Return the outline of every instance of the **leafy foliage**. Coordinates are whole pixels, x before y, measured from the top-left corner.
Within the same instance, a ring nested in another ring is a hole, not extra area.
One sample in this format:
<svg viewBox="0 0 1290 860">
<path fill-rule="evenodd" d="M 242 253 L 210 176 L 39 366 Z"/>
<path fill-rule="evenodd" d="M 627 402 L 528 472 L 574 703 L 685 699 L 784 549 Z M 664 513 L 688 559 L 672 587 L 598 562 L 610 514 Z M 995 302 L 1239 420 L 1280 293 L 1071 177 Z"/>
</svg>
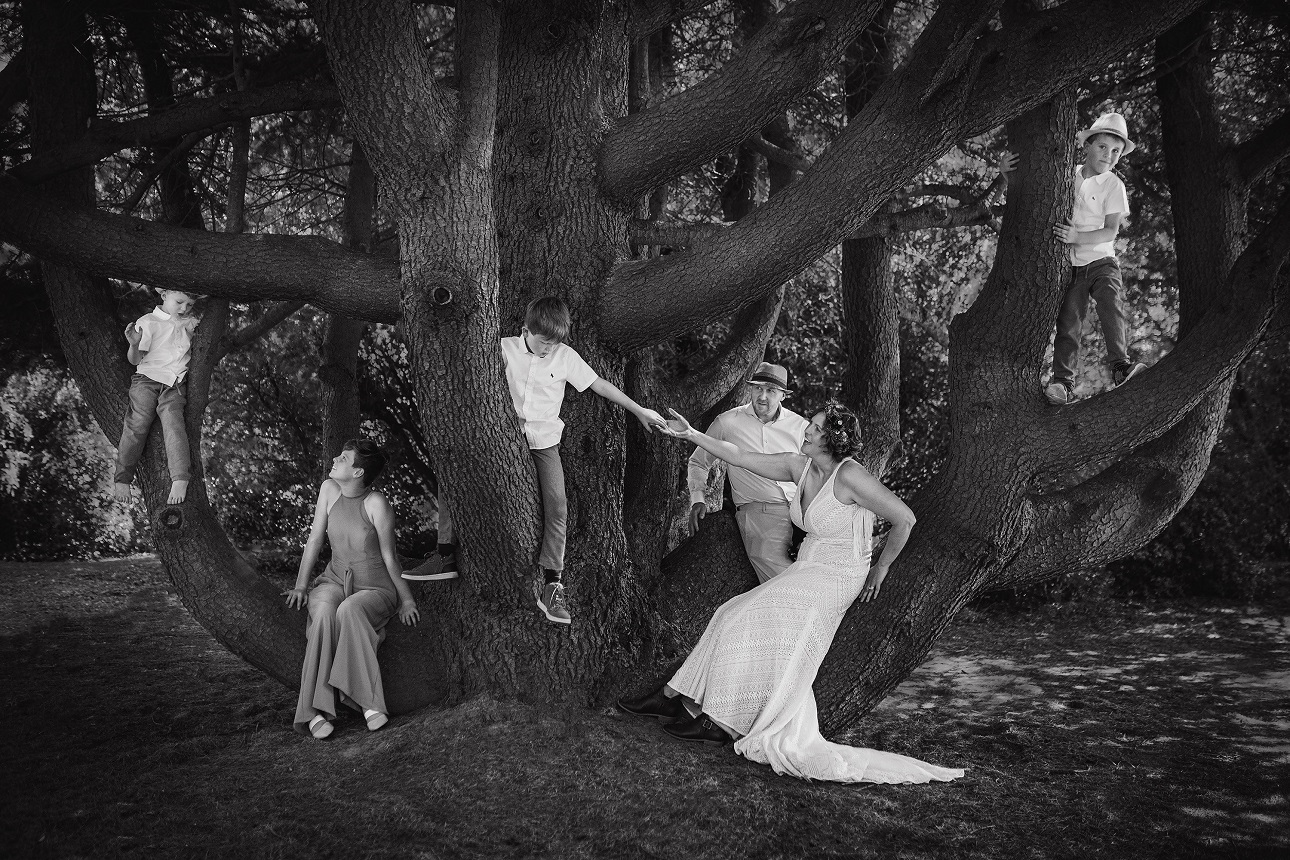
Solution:
<svg viewBox="0 0 1290 860">
<path fill-rule="evenodd" d="M 134 521 L 130 513 L 112 501 L 110 491 L 115 448 L 97 428 L 69 373 L 48 363 L 9 377 L 0 395 L 0 558 L 17 559 L 89 558 L 144 550 L 148 524 Z"/>
</svg>

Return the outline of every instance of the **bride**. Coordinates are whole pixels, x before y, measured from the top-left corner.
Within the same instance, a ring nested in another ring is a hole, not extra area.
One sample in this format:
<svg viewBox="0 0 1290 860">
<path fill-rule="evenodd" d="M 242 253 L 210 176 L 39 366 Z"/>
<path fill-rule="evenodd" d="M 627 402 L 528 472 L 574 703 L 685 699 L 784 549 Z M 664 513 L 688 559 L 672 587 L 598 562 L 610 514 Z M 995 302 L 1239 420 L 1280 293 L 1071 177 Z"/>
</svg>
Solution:
<svg viewBox="0 0 1290 860">
<path fill-rule="evenodd" d="M 711 743 L 735 742 L 734 751 L 786 775 L 843 782 L 913 783 L 950 780 L 964 775 L 962 770 L 940 767 L 901 755 L 831 743 L 821 736 L 812 684 L 846 610 L 857 597 L 865 602 L 875 597 L 916 522 L 912 510 L 853 458 L 862 445 L 857 418 L 840 406 L 831 403 L 811 418 L 800 454 L 752 454 L 696 430 L 673 409 L 669 435 L 691 441 L 731 465 L 738 466 L 775 481 L 797 482 L 798 490 L 790 509 L 793 521 L 808 533 L 795 563 L 783 573 L 719 606 L 690 656 L 665 686 L 651 693 L 617 702 L 626 713 L 675 721 L 663 728 L 676 738 Z M 882 553 L 870 570 L 874 513 L 893 524 Z"/>
</svg>

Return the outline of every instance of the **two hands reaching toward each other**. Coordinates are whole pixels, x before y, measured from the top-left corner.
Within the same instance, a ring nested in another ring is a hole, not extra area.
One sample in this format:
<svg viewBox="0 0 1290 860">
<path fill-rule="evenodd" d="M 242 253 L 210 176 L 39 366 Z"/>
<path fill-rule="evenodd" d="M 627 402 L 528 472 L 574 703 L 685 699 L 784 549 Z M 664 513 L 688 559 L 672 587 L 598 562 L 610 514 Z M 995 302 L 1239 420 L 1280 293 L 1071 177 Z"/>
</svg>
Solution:
<svg viewBox="0 0 1290 860">
<path fill-rule="evenodd" d="M 651 409 L 643 408 L 637 416 L 646 430 L 675 438 L 686 438 L 692 433 L 693 429 L 689 422 L 675 410 L 669 408 L 668 412 L 674 417 L 668 418 Z"/>
</svg>

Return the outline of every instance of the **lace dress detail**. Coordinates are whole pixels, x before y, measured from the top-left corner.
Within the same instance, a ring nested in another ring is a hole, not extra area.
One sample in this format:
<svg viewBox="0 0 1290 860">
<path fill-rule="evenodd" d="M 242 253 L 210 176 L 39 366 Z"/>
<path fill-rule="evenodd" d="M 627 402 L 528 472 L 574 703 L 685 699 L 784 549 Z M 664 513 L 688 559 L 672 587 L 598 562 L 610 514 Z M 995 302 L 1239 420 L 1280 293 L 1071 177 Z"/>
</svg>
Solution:
<svg viewBox="0 0 1290 860">
<path fill-rule="evenodd" d="M 713 719 L 742 735 L 734 749 L 749 759 L 772 766 L 777 773 L 830 781 L 901 783 L 954 779 L 964 771 L 942 768 L 904 756 L 831 743 L 820 735 L 812 684 L 845 612 L 858 595 L 868 573 L 874 517 L 869 510 L 839 502 L 833 490 L 840 463 L 804 512 L 799 491 L 789 508 L 793 521 L 807 532 L 796 562 L 778 576 L 719 606 L 700 640 L 668 686 L 692 699 Z"/>
</svg>

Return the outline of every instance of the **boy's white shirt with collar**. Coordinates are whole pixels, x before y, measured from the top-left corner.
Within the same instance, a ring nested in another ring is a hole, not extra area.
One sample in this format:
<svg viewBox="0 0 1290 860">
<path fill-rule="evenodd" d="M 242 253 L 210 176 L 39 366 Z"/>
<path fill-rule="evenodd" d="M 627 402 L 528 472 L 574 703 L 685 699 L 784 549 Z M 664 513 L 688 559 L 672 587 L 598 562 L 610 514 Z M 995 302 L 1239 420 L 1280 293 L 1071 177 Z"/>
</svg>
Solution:
<svg viewBox="0 0 1290 860">
<path fill-rule="evenodd" d="M 713 421 L 706 433 L 714 438 L 733 443 L 742 449 L 760 453 L 799 453 L 809 423 L 806 418 L 782 406 L 773 421 L 763 422 L 757 417 L 753 405 L 749 403 L 722 413 Z M 776 482 L 741 468 L 731 467 L 727 472 L 732 498 L 736 506 L 752 502 L 792 502 L 798 487 L 792 482 Z M 689 459 L 687 481 L 692 505 L 706 500 L 704 492 L 711 469 L 721 459 L 701 448 L 696 448 Z"/>
<path fill-rule="evenodd" d="M 1077 232 L 1086 232 L 1101 229 L 1106 226 L 1106 216 L 1113 214 L 1127 215 L 1129 211 L 1127 191 L 1123 182 L 1114 172 L 1110 171 L 1088 178 L 1083 178 L 1082 165 L 1075 168 L 1075 179 L 1077 188 L 1071 222 Z M 1070 244 L 1070 258 L 1072 266 L 1083 266 L 1108 257 L 1115 257 L 1114 241 L 1091 245 Z"/>
<path fill-rule="evenodd" d="M 135 371 L 166 386 L 174 386 L 185 377 L 190 357 L 192 334 L 199 321 L 196 317 L 179 317 L 168 314 L 160 306 L 137 320 L 136 327 L 142 333 L 138 349 L 145 353 Z"/>
<path fill-rule="evenodd" d="M 564 397 L 566 382 L 583 392 L 596 381 L 598 375 L 573 348 L 563 343 L 558 344 L 544 359 L 530 352 L 522 335 L 502 338 L 500 343 L 505 365 L 508 386 L 516 412 L 523 421 L 523 431 L 530 449 L 548 448 L 560 444 L 564 425 L 559 415 Z"/>
</svg>

